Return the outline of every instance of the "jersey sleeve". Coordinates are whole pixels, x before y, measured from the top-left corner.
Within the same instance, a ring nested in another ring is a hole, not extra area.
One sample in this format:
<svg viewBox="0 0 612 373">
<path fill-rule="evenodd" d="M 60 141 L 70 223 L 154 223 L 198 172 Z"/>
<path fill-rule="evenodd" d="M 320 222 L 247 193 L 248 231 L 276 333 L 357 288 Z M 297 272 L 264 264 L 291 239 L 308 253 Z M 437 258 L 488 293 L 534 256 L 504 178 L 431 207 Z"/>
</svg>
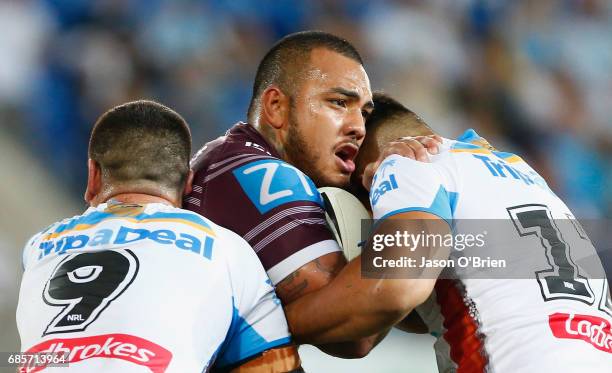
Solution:
<svg viewBox="0 0 612 373">
<path fill-rule="evenodd" d="M 267 350 L 291 343 L 290 335 L 280 300 L 276 296 L 270 281 L 257 257 L 247 243 L 241 238 L 231 232 L 227 232 L 232 239 L 224 242 L 231 242 L 232 248 L 228 247 L 228 266 L 231 280 L 233 296 L 233 311 L 231 324 L 226 339 L 220 348 L 215 364 L 215 368 L 222 370 L 239 365 L 257 356 Z"/>
<path fill-rule="evenodd" d="M 305 264 L 322 256 L 340 249 L 326 223 L 321 196 L 310 178 L 293 166 L 279 159 L 263 155 L 239 154 L 210 165 L 207 169 L 196 171 L 194 190 L 186 199 L 185 207 L 206 216 L 214 222 L 239 234 L 249 243 L 259 258 L 274 285 L 278 283 Z"/>
<path fill-rule="evenodd" d="M 453 211 L 453 207 L 456 202 L 457 193 L 449 190 L 447 183 L 438 169 L 431 163 L 426 163 L 417 161 L 397 155 L 391 155 L 382 162 L 375 175 L 370 192 L 370 199 L 374 220 L 383 219 L 403 212 L 419 211 L 433 214 L 450 223 Z"/>
</svg>

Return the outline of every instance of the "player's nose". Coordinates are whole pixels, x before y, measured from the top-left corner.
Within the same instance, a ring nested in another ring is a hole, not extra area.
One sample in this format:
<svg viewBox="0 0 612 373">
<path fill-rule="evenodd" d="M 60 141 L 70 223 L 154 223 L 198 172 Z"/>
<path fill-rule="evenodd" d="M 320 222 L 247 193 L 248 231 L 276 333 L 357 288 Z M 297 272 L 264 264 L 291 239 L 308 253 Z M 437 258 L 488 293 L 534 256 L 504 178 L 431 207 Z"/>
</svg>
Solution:
<svg viewBox="0 0 612 373">
<path fill-rule="evenodd" d="M 352 110 L 350 115 L 347 115 L 347 117 L 342 128 L 344 136 L 350 137 L 356 140 L 361 143 L 361 142 L 365 136 L 365 119 L 362 114 L 360 110 Z"/>
</svg>

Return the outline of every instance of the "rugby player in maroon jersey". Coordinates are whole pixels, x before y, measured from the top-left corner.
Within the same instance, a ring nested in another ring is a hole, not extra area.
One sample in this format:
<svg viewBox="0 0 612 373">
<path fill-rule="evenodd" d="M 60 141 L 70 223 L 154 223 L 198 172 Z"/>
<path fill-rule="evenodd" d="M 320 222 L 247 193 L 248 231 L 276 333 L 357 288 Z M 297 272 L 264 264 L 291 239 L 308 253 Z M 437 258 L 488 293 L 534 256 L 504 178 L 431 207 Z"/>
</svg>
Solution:
<svg viewBox="0 0 612 373">
<path fill-rule="evenodd" d="M 370 84 L 359 53 L 348 41 L 324 32 L 308 31 L 289 35 L 281 40 L 265 55 L 258 68 L 248 113 L 248 123 L 235 124 L 225 135 L 205 145 L 191 160 L 195 174 L 193 191 L 185 199 L 185 208 L 200 213 L 243 236 L 255 250 L 276 289 L 278 296 L 285 305 L 328 284 L 347 262 L 326 223 L 321 199 L 316 187 L 328 186 L 347 187 L 351 174 L 355 169 L 354 160 L 365 135 L 365 120 L 373 108 Z M 331 355 L 348 358 L 364 357 L 387 332 L 383 332 L 358 341 L 317 347 Z M 415 140 L 406 140 L 398 145 L 403 148 L 403 154 L 419 159 L 427 158 L 425 147 Z M 435 150 L 436 140 L 421 137 L 421 142 Z"/>
</svg>

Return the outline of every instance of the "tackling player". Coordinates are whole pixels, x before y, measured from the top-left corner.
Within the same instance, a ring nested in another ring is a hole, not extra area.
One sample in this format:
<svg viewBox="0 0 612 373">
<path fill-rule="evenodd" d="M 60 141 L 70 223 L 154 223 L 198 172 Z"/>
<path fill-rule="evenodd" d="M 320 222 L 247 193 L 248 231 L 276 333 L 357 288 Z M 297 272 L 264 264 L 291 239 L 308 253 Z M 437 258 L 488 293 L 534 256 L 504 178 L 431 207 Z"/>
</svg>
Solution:
<svg viewBox="0 0 612 373">
<path fill-rule="evenodd" d="M 529 274 L 533 279 L 479 278 L 459 275 L 456 280 L 415 279 L 361 279 L 361 259 L 350 262 L 329 285 L 298 300 L 285 309 L 295 339 L 302 338 L 301 323 L 318 322 L 319 329 L 313 333 L 310 325 L 303 326 L 321 343 L 336 342 L 365 335 L 387 328 L 415 308 L 437 339 L 435 346 L 439 370 L 445 372 L 549 372 L 589 372 L 612 371 L 612 306 L 608 284 L 594 248 L 584 233 L 572 224 L 561 226 L 560 221 L 574 218 L 567 206 L 548 188 L 544 180 L 517 155 L 497 151 L 470 129 L 457 140 L 444 139 L 439 155 L 433 156 L 431 163 L 422 163 L 395 154 L 380 160 L 380 155 L 387 144 L 399 136 L 431 131 L 419 117 L 388 96 L 376 94 L 374 98 L 376 109 L 368 121 L 368 135 L 359 154 L 355 179 L 369 189 L 373 216 L 381 224 L 389 223 L 405 229 L 427 228 L 431 222 L 451 222 L 456 233 L 461 232 L 458 219 L 497 219 L 511 223 L 510 234 L 504 234 L 503 250 L 528 251 L 526 256 L 517 258 L 517 269 Z M 574 261 L 577 255 L 576 248 L 588 250 L 595 263 L 588 273 Z M 379 307 L 378 302 L 388 297 L 398 300 L 394 309 Z M 318 313 L 309 320 L 303 316 Z"/>
<path fill-rule="evenodd" d="M 192 177 L 189 167 L 191 137 L 187 124 L 177 113 L 162 105 L 149 101 L 136 101 L 113 108 L 100 117 L 93 128 L 89 146 L 88 181 L 85 199 L 91 206 L 84 214 L 57 222 L 33 237 L 26 246 L 23 255 L 24 269 L 17 312 L 17 323 L 24 352 L 62 355 L 69 367 L 58 367 L 60 371 L 96 372 L 186 372 L 224 371 L 243 372 L 275 372 L 302 371 L 296 349 L 292 346 L 282 309 L 266 274 L 252 249 L 241 237 L 197 214 L 179 208 L 183 194 L 191 189 Z M 55 369 L 43 366 L 22 366 L 23 373 Z"/>
</svg>

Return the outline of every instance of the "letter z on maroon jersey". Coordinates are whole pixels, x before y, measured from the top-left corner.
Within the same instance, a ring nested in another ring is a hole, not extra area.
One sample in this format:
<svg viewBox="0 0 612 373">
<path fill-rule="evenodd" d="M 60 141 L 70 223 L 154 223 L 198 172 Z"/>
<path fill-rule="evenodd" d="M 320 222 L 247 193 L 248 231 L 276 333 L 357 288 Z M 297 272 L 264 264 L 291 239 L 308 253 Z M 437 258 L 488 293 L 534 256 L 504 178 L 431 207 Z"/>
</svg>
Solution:
<svg viewBox="0 0 612 373">
<path fill-rule="evenodd" d="M 195 155 L 191 165 L 195 173 L 193 191 L 185 198 L 184 208 L 200 213 L 213 221 L 241 235 L 254 249 L 272 281 L 275 285 L 303 265 L 323 255 L 340 250 L 331 232 L 327 227 L 321 197 L 310 178 L 293 166 L 282 160 L 279 155 L 251 125 L 244 123 L 237 123 L 223 136 L 207 144 Z"/>
</svg>

